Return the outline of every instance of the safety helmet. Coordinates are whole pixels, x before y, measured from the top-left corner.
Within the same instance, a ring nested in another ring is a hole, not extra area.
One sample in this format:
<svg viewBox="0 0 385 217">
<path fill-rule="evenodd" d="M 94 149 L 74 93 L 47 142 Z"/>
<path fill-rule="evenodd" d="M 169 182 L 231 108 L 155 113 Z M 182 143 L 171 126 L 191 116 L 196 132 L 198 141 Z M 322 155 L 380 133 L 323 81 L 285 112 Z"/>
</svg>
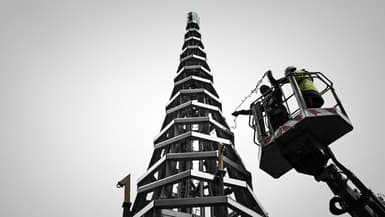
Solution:
<svg viewBox="0 0 385 217">
<path fill-rule="evenodd" d="M 261 87 L 259 89 L 262 95 L 264 95 L 264 96 L 268 94 L 271 90 L 271 88 L 269 86 L 265 85 L 261 85 Z"/>
<path fill-rule="evenodd" d="M 286 68 L 285 71 L 285 75 L 290 74 L 288 73 L 292 73 L 296 71 L 296 67 L 292 66 L 290 66 Z"/>
</svg>

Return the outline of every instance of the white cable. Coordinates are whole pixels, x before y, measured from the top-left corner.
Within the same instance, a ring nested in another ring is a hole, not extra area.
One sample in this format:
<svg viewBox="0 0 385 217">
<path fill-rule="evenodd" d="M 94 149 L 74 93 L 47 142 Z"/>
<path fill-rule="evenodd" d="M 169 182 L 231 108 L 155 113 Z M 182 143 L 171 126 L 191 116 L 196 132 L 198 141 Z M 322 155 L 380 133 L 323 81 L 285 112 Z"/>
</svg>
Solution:
<svg viewBox="0 0 385 217">
<path fill-rule="evenodd" d="M 253 93 L 256 93 L 257 94 L 259 86 L 262 82 L 264 78 L 267 74 L 267 72 L 265 72 L 261 78 L 257 83 L 255 88 L 251 90 L 250 94 L 249 94 L 243 98 L 240 104 L 236 107 L 234 111 L 236 111 L 244 104 L 247 99 L 251 97 Z M 237 125 L 236 120 L 238 116 L 235 116 L 233 121 L 234 123 L 233 127 L 232 125 L 231 128 L 234 129 L 238 126 Z"/>
</svg>

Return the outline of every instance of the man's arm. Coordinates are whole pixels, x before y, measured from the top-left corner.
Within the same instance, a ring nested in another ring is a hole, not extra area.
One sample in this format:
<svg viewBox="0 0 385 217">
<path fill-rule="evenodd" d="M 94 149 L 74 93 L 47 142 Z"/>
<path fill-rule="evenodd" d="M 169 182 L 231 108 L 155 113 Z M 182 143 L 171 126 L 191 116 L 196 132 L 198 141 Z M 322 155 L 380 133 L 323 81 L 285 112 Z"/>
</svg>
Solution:
<svg viewBox="0 0 385 217">
<path fill-rule="evenodd" d="M 285 77 L 278 79 L 278 81 L 277 82 L 282 84 L 289 83 L 289 81 L 287 77 Z"/>
<path fill-rule="evenodd" d="M 269 80 L 272 85 L 272 86 L 276 87 L 280 84 L 289 83 L 289 81 L 287 77 L 284 77 L 277 80 L 273 77 L 272 73 L 270 70 L 267 72 L 267 76 Z"/>
<path fill-rule="evenodd" d="M 278 84 L 277 81 L 273 76 L 271 70 L 267 71 L 267 76 L 269 80 L 269 82 L 270 82 L 272 86 L 276 86 Z"/>
<path fill-rule="evenodd" d="M 240 111 L 236 111 L 231 114 L 236 117 L 239 115 L 251 115 L 251 113 L 252 115 L 251 110 L 238 110 Z"/>
</svg>

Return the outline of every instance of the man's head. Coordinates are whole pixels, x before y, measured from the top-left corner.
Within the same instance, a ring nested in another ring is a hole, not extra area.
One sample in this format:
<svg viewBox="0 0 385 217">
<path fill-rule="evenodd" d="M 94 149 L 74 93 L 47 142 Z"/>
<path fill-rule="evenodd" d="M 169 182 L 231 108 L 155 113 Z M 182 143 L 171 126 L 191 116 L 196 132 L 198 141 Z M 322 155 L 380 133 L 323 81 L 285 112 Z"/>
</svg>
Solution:
<svg viewBox="0 0 385 217">
<path fill-rule="evenodd" d="M 296 67 L 292 66 L 290 66 L 286 68 L 285 71 L 285 75 L 287 75 L 291 73 L 294 73 L 296 71 Z"/>
<path fill-rule="evenodd" d="M 266 96 L 271 90 L 271 88 L 270 87 L 266 85 L 263 85 L 260 87 L 260 91 L 263 96 Z"/>
</svg>

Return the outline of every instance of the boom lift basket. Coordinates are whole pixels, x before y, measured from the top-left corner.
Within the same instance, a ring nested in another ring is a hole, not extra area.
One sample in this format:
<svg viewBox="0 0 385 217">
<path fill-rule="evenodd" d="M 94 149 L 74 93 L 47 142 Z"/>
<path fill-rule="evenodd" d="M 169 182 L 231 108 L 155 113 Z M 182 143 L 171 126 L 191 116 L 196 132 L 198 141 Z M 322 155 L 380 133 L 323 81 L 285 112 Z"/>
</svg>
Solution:
<svg viewBox="0 0 385 217">
<path fill-rule="evenodd" d="M 299 76 L 305 76 L 313 81 L 318 86 L 323 88 L 319 92 L 325 101 L 324 107 L 320 108 L 307 108 L 303 97 L 296 80 L 297 73 L 289 73 L 286 76 L 290 84 L 288 91 L 284 91 L 283 84 L 279 85 L 283 94 L 283 102 L 289 114 L 289 120 L 274 131 L 271 126 L 269 118 L 263 111 L 263 96 L 260 97 L 251 104 L 252 115 L 249 120 L 249 124 L 254 130 L 254 142 L 260 146 L 260 168 L 273 177 L 278 178 L 293 168 L 301 172 L 310 174 L 315 172 L 308 169 L 318 167 L 312 164 L 323 164 L 326 159 L 317 159 L 322 155 L 317 154 L 317 150 L 322 152 L 322 148 L 329 145 L 352 130 L 353 127 L 333 87 L 333 84 L 326 76 L 319 72 L 304 72 Z M 298 165 L 303 165 L 309 168 L 299 168 Z M 297 160 L 301 164 L 296 164 Z"/>
</svg>

